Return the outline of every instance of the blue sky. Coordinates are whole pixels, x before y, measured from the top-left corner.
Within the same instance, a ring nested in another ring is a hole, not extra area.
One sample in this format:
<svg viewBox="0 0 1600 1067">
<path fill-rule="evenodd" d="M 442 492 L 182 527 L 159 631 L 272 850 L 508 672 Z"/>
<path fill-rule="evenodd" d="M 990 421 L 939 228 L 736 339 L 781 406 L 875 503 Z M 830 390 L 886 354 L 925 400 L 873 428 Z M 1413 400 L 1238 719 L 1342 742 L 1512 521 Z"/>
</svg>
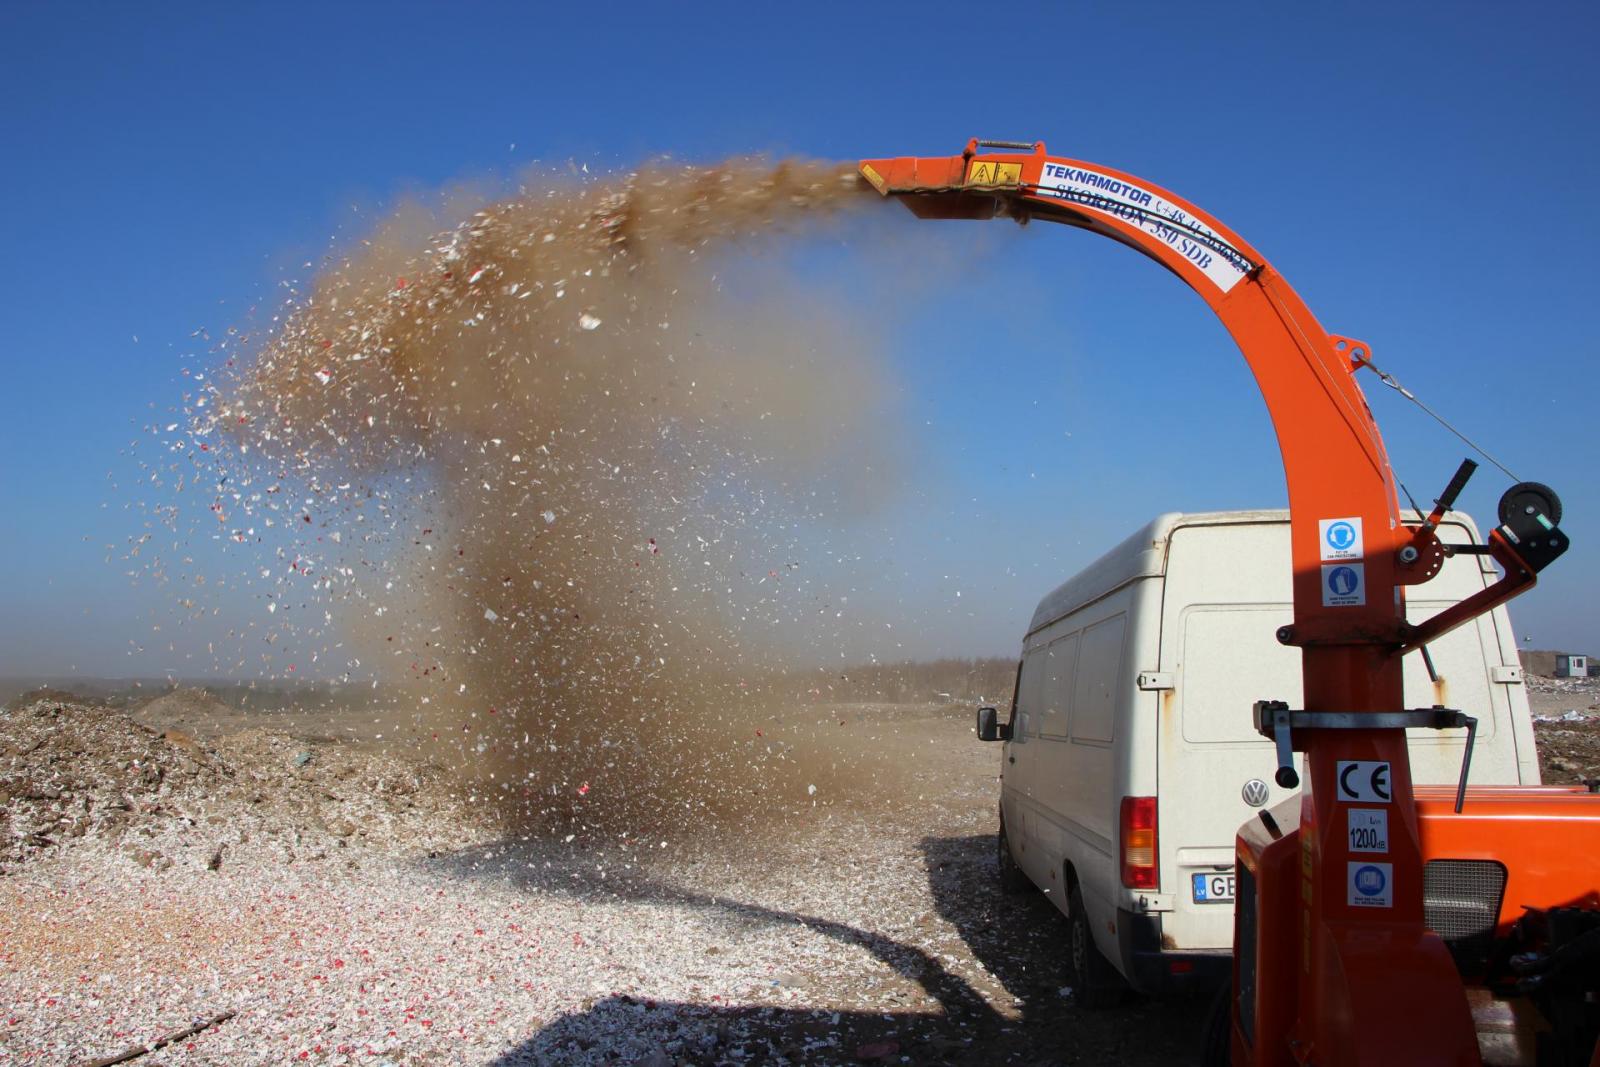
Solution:
<svg viewBox="0 0 1600 1067">
<path fill-rule="evenodd" d="M 209 673 L 195 632 L 170 641 L 171 591 L 127 577 L 112 552 L 140 532 L 127 448 L 182 390 L 180 368 L 206 365 L 199 327 L 220 334 L 336 238 L 347 239 L 396 198 L 459 180 L 503 180 L 530 163 L 621 169 L 662 154 L 699 162 L 754 151 L 835 159 L 958 152 L 969 136 L 1044 139 L 1054 152 L 1121 168 L 1173 189 L 1220 217 L 1273 260 L 1330 330 L 1368 340 L 1381 364 L 1518 472 L 1561 491 L 1575 547 L 1512 612 L 1530 645 L 1600 652 L 1594 301 L 1600 80 L 1591 51 L 1600 31 L 1597 5 L 1232 5 L 1039 5 L 980 13 L 970 5 L 599 5 L 11 5 L 0 8 L 0 199 L 6 255 L 0 257 L 0 488 L 8 505 L 0 545 L 9 573 L 0 609 L 0 673 Z M 954 222 L 922 245 L 916 284 L 884 325 L 911 464 L 896 495 L 873 515 L 841 517 L 836 537 L 860 554 L 861 621 L 830 640 L 830 656 L 1012 651 L 1039 595 L 1157 512 L 1281 504 L 1286 497 L 1269 425 L 1242 360 L 1196 296 L 1131 251 L 1071 230 Z M 1401 477 L 1421 499 L 1440 490 L 1464 452 L 1456 441 L 1371 379 L 1366 383 Z M 839 276 L 893 268 L 846 241 L 807 250 L 805 264 Z M 1461 504 L 1487 518 L 1506 481 L 1486 466 Z M 220 596 L 219 619 L 249 610 Z"/>
</svg>

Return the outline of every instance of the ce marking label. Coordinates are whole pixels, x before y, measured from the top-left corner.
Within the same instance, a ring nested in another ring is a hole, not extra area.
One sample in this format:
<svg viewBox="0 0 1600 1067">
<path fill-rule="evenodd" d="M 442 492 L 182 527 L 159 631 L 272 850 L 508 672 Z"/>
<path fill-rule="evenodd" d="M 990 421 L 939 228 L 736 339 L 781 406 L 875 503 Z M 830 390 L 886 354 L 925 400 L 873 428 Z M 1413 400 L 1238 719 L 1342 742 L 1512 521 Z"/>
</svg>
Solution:
<svg viewBox="0 0 1600 1067">
<path fill-rule="evenodd" d="M 1390 764 L 1384 761 L 1338 761 L 1336 775 L 1338 800 L 1350 802 L 1381 803 L 1386 804 L 1392 802 Z"/>
</svg>

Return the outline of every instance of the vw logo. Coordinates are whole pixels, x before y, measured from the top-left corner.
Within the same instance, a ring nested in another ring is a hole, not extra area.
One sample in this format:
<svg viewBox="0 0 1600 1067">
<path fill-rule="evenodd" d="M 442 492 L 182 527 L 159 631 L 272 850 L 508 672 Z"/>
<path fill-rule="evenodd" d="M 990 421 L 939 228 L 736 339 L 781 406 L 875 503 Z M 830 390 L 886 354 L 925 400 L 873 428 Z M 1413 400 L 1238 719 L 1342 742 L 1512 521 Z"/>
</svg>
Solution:
<svg viewBox="0 0 1600 1067">
<path fill-rule="evenodd" d="M 1262 779 L 1252 778 L 1243 785 L 1241 792 L 1243 800 L 1252 807 L 1263 807 L 1267 801 L 1269 794 L 1269 787 Z"/>
</svg>

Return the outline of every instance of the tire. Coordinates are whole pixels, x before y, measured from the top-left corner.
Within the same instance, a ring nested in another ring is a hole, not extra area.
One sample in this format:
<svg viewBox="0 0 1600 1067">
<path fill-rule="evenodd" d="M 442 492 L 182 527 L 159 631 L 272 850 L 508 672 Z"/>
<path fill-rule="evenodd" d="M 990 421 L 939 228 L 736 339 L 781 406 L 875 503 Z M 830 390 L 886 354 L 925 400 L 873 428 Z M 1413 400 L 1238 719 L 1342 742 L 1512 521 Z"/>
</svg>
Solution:
<svg viewBox="0 0 1600 1067">
<path fill-rule="evenodd" d="M 997 837 L 997 863 L 999 888 L 1003 894 L 1013 896 L 1022 894 L 1033 888 L 1031 881 L 1012 856 L 1009 846 L 1009 841 L 1002 821 Z"/>
<path fill-rule="evenodd" d="M 1231 980 L 1218 990 L 1208 1011 L 1201 1045 L 1199 1061 L 1200 1067 L 1230 1067 L 1231 1051 L 1231 1025 L 1232 985 Z"/>
<path fill-rule="evenodd" d="M 1124 979 L 1104 957 L 1094 943 L 1089 919 L 1079 887 L 1074 883 L 1069 894 L 1069 955 L 1075 997 L 1078 1003 L 1089 1009 L 1109 1008 L 1120 1004 L 1127 988 Z"/>
</svg>

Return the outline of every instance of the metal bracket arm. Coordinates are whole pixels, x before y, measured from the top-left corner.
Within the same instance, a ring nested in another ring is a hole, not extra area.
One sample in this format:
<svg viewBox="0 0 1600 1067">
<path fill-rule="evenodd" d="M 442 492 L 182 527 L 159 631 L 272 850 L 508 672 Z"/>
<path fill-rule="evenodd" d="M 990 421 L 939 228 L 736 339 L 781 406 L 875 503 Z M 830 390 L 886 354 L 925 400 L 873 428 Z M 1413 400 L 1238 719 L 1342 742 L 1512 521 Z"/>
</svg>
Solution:
<svg viewBox="0 0 1600 1067">
<path fill-rule="evenodd" d="M 1254 704 L 1256 730 L 1272 740 L 1277 729 L 1451 729 L 1466 728 L 1468 717 L 1460 710 L 1439 706 L 1430 708 L 1388 712 L 1323 712 L 1292 710 L 1282 701 L 1259 701 Z"/>
<path fill-rule="evenodd" d="M 1465 460 L 1424 525 L 1413 529 L 1412 543 L 1399 549 L 1402 567 L 1419 561 L 1430 547 L 1446 553 L 1488 554 L 1505 572 L 1499 581 L 1406 631 L 1397 653 L 1402 654 L 1429 643 L 1453 629 L 1515 597 L 1536 583 L 1538 573 L 1567 551 L 1570 543 L 1558 525 L 1561 515 L 1560 499 L 1547 487 L 1537 483 L 1517 483 L 1503 495 L 1498 509 L 1502 524 L 1490 532 L 1486 546 L 1439 546 L 1433 531 L 1476 466 Z M 1423 581 L 1437 571 L 1437 566 L 1419 576 Z"/>
<path fill-rule="evenodd" d="M 1268 739 L 1275 742 L 1278 765 L 1275 780 L 1282 788 L 1296 788 L 1299 784 L 1299 776 L 1293 765 L 1294 730 L 1321 729 L 1466 729 L 1467 737 L 1457 792 L 1455 811 L 1461 813 L 1474 748 L 1478 719 L 1459 710 L 1441 706 L 1392 712 L 1324 712 L 1292 710 L 1283 701 L 1268 700 L 1254 702 L 1253 717 L 1256 730 Z"/>
<path fill-rule="evenodd" d="M 1507 602 L 1537 583 L 1537 573 L 1549 560 L 1527 560 L 1506 536 L 1506 526 L 1491 531 L 1487 547 L 1488 554 L 1504 569 L 1504 575 L 1495 583 L 1409 629 L 1396 654 L 1403 654 L 1435 640 L 1459 626 Z M 1554 535 L 1562 537 L 1557 528 Z M 1561 551 L 1555 551 L 1551 556 L 1559 555 Z"/>
</svg>

